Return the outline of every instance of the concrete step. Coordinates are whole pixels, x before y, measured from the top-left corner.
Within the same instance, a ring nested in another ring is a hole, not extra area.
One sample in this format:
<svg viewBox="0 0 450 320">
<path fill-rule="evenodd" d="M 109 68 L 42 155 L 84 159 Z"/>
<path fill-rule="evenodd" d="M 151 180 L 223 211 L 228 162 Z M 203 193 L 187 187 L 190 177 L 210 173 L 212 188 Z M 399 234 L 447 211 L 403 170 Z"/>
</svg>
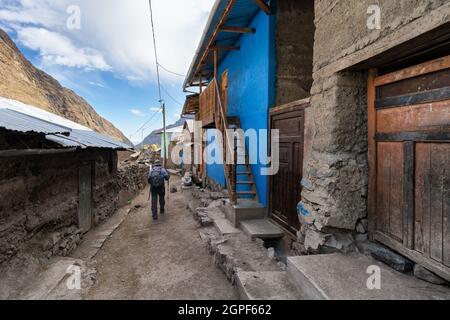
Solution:
<svg viewBox="0 0 450 320">
<path fill-rule="evenodd" d="M 236 228 L 240 226 L 241 221 L 256 219 L 264 219 L 267 215 L 267 210 L 264 206 L 253 200 L 239 199 L 236 204 L 231 204 L 228 200 L 225 204 L 225 213 L 227 218 L 232 224 Z"/>
<path fill-rule="evenodd" d="M 221 235 L 225 235 L 238 233 L 241 231 L 240 230 L 234 227 L 228 219 L 224 218 L 220 219 L 214 219 L 214 225 L 215 227 Z"/>
<path fill-rule="evenodd" d="M 314 300 L 435 300 L 450 299 L 450 288 L 434 285 L 417 279 L 413 276 L 400 273 L 383 264 L 369 257 L 359 254 L 344 255 L 340 254 L 327 254 L 325 255 L 317 255 L 293 257 L 287 257 L 287 272 L 290 280 L 305 299 Z M 374 276 L 374 271 L 370 268 L 374 268 L 380 271 L 380 289 L 369 289 L 367 284 Z"/>
<path fill-rule="evenodd" d="M 248 220 L 242 221 L 240 225 L 242 230 L 252 238 L 253 240 L 257 238 L 264 240 L 280 239 L 284 237 L 284 233 L 283 230 L 268 220 L 266 219 L 256 219 L 254 220 Z"/>
<path fill-rule="evenodd" d="M 237 287 L 241 300 L 263 300 L 267 301 L 272 300 L 298 300 L 302 298 L 296 288 L 289 282 L 286 271 L 269 271 L 249 272 L 239 271 L 236 278 Z"/>
</svg>

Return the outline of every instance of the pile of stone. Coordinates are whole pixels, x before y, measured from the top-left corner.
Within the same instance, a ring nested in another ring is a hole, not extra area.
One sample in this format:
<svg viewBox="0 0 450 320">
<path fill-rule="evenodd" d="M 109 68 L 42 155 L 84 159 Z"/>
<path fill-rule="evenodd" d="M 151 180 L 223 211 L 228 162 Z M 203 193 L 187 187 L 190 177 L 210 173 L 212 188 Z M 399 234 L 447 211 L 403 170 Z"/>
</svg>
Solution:
<svg viewBox="0 0 450 320">
<path fill-rule="evenodd" d="M 43 250 L 46 257 L 49 258 L 53 256 L 61 256 L 65 257 L 71 254 L 78 246 L 82 240 L 83 234 L 82 230 L 79 229 L 74 226 L 68 227 L 52 233 L 49 238 L 45 243 L 43 247 Z"/>
</svg>

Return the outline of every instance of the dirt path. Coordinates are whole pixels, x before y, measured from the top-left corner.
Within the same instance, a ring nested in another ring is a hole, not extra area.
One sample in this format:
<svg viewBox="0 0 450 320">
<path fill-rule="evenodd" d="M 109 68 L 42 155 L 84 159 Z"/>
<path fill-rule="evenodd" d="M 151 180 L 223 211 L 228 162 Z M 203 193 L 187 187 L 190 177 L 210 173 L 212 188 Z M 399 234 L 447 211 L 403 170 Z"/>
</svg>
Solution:
<svg viewBox="0 0 450 320">
<path fill-rule="evenodd" d="M 143 206 L 133 211 L 107 241 L 96 257 L 97 263 L 97 282 L 82 298 L 87 299 L 238 299 L 234 289 L 225 276 L 213 263 L 211 258 L 199 236 L 196 223 L 191 214 L 186 208 L 187 198 L 181 193 L 170 194 L 170 204 L 166 210 L 167 214 L 154 223 L 151 219 L 147 189 L 139 195 L 135 202 Z"/>
</svg>

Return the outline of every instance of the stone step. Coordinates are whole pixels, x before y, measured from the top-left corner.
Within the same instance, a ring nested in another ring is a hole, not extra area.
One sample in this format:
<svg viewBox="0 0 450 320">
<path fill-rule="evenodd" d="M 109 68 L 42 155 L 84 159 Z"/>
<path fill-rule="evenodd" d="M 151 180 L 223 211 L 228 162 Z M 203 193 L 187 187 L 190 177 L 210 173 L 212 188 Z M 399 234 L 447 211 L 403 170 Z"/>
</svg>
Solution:
<svg viewBox="0 0 450 320">
<path fill-rule="evenodd" d="M 443 300 L 450 300 L 450 288 L 429 284 L 412 276 L 398 272 L 382 263 L 378 262 L 372 258 L 359 254 L 344 255 L 340 254 L 326 254 L 324 255 L 316 255 L 293 257 L 287 257 L 287 272 L 290 280 L 305 299 L 312 300 Z M 369 289 L 367 284 L 375 276 L 374 271 L 380 270 L 380 289 Z"/>
<path fill-rule="evenodd" d="M 259 219 L 264 219 L 267 215 L 267 210 L 264 206 L 253 200 L 249 200 L 239 199 L 236 204 L 232 204 L 229 200 L 225 202 L 225 213 L 227 218 L 236 228 L 239 227 L 241 222 L 246 220 Z"/>
<path fill-rule="evenodd" d="M 240 231 L 239 229 L 235 228 L 229 220 L 225 218 L 221 218 L 223 219 L 214 219 L 214 225 L 217 230 L 221 235 L 225 235 L 239 233 Z"/>
<path fill-rule="evenodd" d="M 268 271 L 250 272 L 238 271 L 236 278 L 236 282 L 239 295 L 242 300 L 262 300 L 266 301 L 275 300 L 300 300 L 301 296 L 293 285 L 289 282 L 286 271 Z"/>
<path fill-rule="evenodd" d="M 263 240 L 267 240 L 280 239 L 284 237 L 284 233 L 283 230 L 268 220 L 266 219 L 257 219 L 253 220 L 249 220 L 241 221 L 240 225 L 242 230 L 254 240 L 254 239 L 258 238 Z"/>
</svg>

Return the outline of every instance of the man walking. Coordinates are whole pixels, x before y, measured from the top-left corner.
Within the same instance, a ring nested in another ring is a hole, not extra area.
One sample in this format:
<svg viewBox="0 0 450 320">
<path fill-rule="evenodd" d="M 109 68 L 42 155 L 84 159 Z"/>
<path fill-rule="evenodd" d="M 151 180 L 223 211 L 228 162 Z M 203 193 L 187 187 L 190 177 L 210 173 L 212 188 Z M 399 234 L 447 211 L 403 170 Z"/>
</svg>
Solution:
<svg viewBox="0 0 450 320">
<path fill-rule="evenodd" d="M 165 181 L 169 181 L 169 175 L 166 169 L 161 167 L 161 164 L 159 160 L 156 160 L 153 167 L 151 169 L 148 177 L 148 181 L 150 185 L 152 208 L 151 206 L 153 220 L 158 220 L 158 196 L 159 198 L 160 210 L 160 214 L 163 215 L 165 210 Z"/>
</svg>

